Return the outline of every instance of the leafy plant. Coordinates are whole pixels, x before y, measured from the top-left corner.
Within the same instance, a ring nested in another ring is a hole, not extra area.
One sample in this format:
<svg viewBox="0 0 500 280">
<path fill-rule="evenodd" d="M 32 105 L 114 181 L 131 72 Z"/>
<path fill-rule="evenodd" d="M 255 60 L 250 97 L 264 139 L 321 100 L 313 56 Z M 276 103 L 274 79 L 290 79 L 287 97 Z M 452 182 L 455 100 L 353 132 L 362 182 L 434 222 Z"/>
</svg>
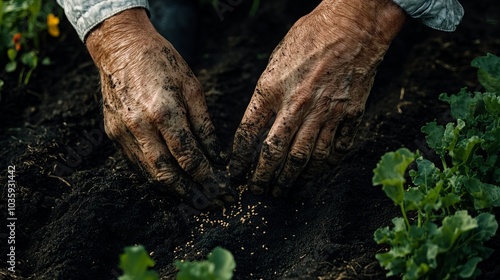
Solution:
<svg viewBox="0 0 500 280">
<path fill-rule="evenodd" d="M 232 280 L 233 272 L 236 266 L 233 255 L 227 250 L 217 246 L 208 256 L 207 260 L 195 262 L 178 261 L 174 262 L 179 271 L 176 279 L 181 280 Z M 117 280 L 158 280 L 159 276 L 154 270 L 148 270 L 156 264 L 149 256 L 145 248 L 141 245 L 137 246 L 126 247 L 123 254 L 120 257 L 120 268 L 124 271 L 124 275 L 120 276 Z"/>
<path fill-rule="evenodd" d="M 400 207 L 403 217 L 393 219 L 393 228 L 386 227 L 378 229 L 373 236 L 378 244 L 386 243 L 392 247 L 388 252 L 377 254 L 376 257 L 380 264 L 389 271 L 388 276 L 403 274 L 403 279 L 434 279 L 473 278 L 480 274 L 476 267 L 479 262 L 487 258 L 492 253 L 491 249 L 484 247 L 483 243 L 492 237 L 496 232 L 498 225 L 493 215 L 486 213 L 482 213 L 475 217 L 470 216 L 467 210 L 460 210 L 453 213 L 452 208 L 462 201 L 455 193 L 446 191 L 446 185 L 450 183 L 446 177 L 430 162 L 404 148 L 384 155 L 374 171 L 373 185 L 382 185 L 385 192 L 390 199 Z M 404 188 L 406 182 L 405 175 L 407 167 L 416 159 L 418 169 L 410 173 L 413 183 L 412 187 Z M 413 211 L 417 212 L 416 222 L 411 220 L 408 216 Z"/>
<path fill-rule="evenodd" d="M 59 19 L 52 12 L 57 9 L 55 1 L 29 0 L 12 0 L 8 1 L 0 0 L 0 61 L 4 66 L 4 70 L 9 73 L 18 72 L 18 80 L 19 84 L 25 85 L 29 82 L 32 72 L 41 64 L 45 65 L 50 63 L 50 59 L 47 57 L 40 58 L 41 51 L 40 38 L 46 30 L 51 36 L 55 37 L 59 36 Z"/>
<path fill-rule="evenodd" d="M 132 246 L 124 248 L 124 253 L 120 257 L 120 268 L 124 271 L 124 275 L 120 276 L 117 280 L 158 280 L 159 278 L 158 274 L 154 271 L 148 269 L 154 266 L 155 264 L 154 260 L 151 259 L 143 245 L 139 246 Z"/>
<path fill-rule="evenodd" d="M 479 68 L 478 75 L 480 81 L 489 92 L 483 93 L 471 93 L 463 89 L 456 95 L 440 94 L 440 99 L 449 103 L 451 114 L 456 120 L 443 126 L 433 122 L 429 123 L 422 128 L 429 146 L 440 158 L 440 166 L 405 148 L 384 154 L 374 171 L 373 185 L 381 185 L 386 195 L 401 209 L 402 217 L 393 219 L 393 228 L 386 227 L 378 229 L 373 236 L 378 244 L 387 244 L 391 247 L 388 252 L 375 255 L 381 265 L 388 270 L 388 276 L 402 274 L 404 279 L 435 279 L 474 278 L 480 274 L 477 264 L 491 254 L 492 250 L 484 246 L 484 242 L 490 239 L 496 232 L 498 224 L 493 215 L 487 212 L 500 204 L 500 113 L 500 58 L 489 54 L 473 60 L 472 65 Z M 416 166 L 406 173 L 411 164 Z M 407 174 L 412 181 L 407 185 Z"/>
<path fill-rule="evenodd" d="M 174 264 L 179 268 L 179 272 L 177 275 L 177 280 L 232 280 L 233 272 L 236 266 L 233 255 L 227 250 L 217 246 L 208 256 L 206 261 L 193 262 L 177 261 Z"/>
</svg>

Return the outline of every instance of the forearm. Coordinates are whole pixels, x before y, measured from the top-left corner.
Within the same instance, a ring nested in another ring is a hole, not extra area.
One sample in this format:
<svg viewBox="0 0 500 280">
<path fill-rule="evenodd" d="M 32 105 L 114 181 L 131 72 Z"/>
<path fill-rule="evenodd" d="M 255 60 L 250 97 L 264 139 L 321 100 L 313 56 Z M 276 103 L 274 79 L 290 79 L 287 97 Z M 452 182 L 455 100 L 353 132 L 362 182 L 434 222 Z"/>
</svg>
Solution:
<svg viewBox="0 0 500 280">
<path fill-rule="evenodd" d="M 91 30 L 105 20 L 125 10 L 138 7 L 149 9 L 147 0 L 57 0 L 58 4 L 63 8 L 68 19 L 77 32 L 81 40 L 85 41 L 86 37 Z"/>
</svg>

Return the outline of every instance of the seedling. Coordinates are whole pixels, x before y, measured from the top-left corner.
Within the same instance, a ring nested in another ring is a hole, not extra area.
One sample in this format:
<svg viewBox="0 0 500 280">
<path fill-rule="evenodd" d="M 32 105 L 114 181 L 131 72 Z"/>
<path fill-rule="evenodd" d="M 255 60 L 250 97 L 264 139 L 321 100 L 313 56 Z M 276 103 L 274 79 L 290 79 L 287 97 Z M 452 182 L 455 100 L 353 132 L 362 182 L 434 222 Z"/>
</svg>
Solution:
<svg viewBox="0 0 500 280">
<path fill-rule="evenodd" d="M 175 264 L 179 271 L 176 278 L 178 280 L 231 280 L 236 266 L 233 255 L 227 250 L 217 246 L 208 256 L 207 260 L 190 262 L 186 261 L 176 261 Z M 123 254 L 120 257 L 120 267 L 125 273 L 117 279 L 119 280 L 158 280 L 159 276 L 154 270 L 150 270 L 155 264 L 148 254 L 145 248 L 141 245 L 137 246 L 126 247 Z"/>
</svg>

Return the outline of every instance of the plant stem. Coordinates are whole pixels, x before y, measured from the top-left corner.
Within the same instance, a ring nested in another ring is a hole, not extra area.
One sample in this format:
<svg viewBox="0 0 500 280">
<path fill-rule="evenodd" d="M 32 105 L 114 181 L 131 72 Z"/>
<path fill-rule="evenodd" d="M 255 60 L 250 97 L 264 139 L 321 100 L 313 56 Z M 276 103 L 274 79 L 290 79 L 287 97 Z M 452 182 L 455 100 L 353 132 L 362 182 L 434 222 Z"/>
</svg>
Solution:
<svg viewBox="0 0 500 280">
<path fill-rule="evenodd" d="M 400 206 L 401 211 L 406 224 L 408 229 L 410 228 L 410 224 L 408 219 L 407 216 L 404 205 L 404 203 L 401 203 Z"/>
</svg>

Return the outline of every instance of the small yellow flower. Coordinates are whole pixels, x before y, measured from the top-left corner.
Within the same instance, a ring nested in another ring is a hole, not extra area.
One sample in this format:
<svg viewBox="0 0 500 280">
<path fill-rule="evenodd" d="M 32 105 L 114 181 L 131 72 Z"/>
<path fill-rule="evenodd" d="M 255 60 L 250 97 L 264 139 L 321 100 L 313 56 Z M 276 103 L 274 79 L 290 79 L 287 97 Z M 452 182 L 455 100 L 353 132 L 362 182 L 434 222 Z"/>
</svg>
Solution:
<svg viewBox="0 0 500 280">
<path fill-rule="evenodd" d="M 60 31 L 58 25 L 60 21 L 58 17 L 51 13 L 47 15 L 47 24 L 48 32 L 51 36 L 56 37 L 57 37 L 60 35 Z"/>
</svg>

